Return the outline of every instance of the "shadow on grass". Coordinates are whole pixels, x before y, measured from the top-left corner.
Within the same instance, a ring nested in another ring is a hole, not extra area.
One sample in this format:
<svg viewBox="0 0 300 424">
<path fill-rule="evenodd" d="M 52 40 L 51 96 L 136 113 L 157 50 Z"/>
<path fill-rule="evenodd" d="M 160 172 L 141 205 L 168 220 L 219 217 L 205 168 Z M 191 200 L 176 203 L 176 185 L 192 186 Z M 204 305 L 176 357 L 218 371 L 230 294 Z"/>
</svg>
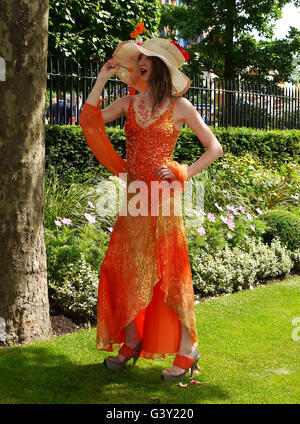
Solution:
<svg viewBox="0 0 300 424">
<path fill-rule="evenodd" d="M 113 371 L 106 369 L 103 363 L 103 358 L 107 355 L 102 355 L 97 364 L 83 365 L 72 362 L 67 355 L 58 354 L 46 348 L 26 346 L 26 348 L 11 348 L 0 351 L 0 403 L 27 403 L 31 404 L 44 403 L 80 403 L 85 404 L 89 403 L 110 404 L 152 404 L 157 403 L 150 398 L 160 399 L 158 403 L 188 404 L 207 403 L 215 403 L 215 401 L 228 401 L 231 396 L 218 386 L 206 382 L 198 385 L 190 385 L 187 376 L 184 382 L 189 384 L 186 388 L 179 387 L 177 383 L 170 383 L 162 381 L 160 377 L 161 371 L 164 367 L 160 365 L 158 361 L 151 361 L 151 366 L 144 367 L 147 360 L 140 359 L 134 368 L 130 365 L 119 371 Z M 199 374 L 197 379 L 200 383 L 206 380 Z"/>
</svg>

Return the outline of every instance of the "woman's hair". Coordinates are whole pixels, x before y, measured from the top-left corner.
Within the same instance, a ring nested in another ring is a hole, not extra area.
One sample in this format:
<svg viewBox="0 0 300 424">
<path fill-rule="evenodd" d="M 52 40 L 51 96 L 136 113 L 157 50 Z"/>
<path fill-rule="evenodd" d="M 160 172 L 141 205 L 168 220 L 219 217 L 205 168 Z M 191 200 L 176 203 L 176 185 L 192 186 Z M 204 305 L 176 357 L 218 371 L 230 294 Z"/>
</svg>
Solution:
<svg viewBox="0 0 300 424">
<path fill-rule="evenodd" d="M 159 58 L 154 56 L 150 56 L 149 59 L 151 59 L 152 64 L 150 78 L 149 76 L 148 84 L 150 84 L 153 104 L 152 109 L 152 114 L 156 108 L 156 107 L 160 105 L 165 97 L 173 97 L 174 88 L 172 84 L 172 80 L 170 72 L 166 64 Z"/>
</svg>

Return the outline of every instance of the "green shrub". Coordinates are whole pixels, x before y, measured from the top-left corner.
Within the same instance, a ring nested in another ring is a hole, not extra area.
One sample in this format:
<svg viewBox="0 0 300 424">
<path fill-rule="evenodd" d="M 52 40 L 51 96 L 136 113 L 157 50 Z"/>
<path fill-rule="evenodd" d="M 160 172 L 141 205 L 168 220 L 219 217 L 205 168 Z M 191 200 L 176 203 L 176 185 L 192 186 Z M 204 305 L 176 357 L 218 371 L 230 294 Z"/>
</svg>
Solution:
<svg viewBox="0 0 300 424">
<path fill-rule="evenodd" d="M 203 179 L 205 190 L 205 202 L 211 208 L 215 201 L 222 206 L 229 204 L 242 204 L 246 207 L 254 208 L 258 207 L 264 210 L 274 208 L 278 203 L 287 207 L 297 204 L 299 193 L 299 184 L 300 166 L 295 163 L 282 164 L 276 168 L 271 166 L 266 167 L 257 156 L 253 156 L 248 153 L 238 157 L 228 153 L 223 155 L 222 158 L 214 163 L 206 170 L 199 174 Z"/>
<path fill-rule="evenodd" d="M 79 258 L 76 262 L 67 264 L 64 271 L 63 280 L 59 283 L 53 280 L 50 275 L 49 279 L 50 303 L 52 307 L 61 312 L 66 316 L 75 320 L 90 320 L 95 321 L 97 314 L 97 303 L 98 275 L 86 261 L 83 253 L 81 253 Z"/>
<path fill-rule="evenodd" d="M 264 213 L 263 218 L 267 223 L 267 227 L 263 237 L 265 243 L 270 243 L 277 236 L 280 240 L 289 250 L 294 251 L 300 248 L 300 218 L 296 216 L 291 212 L 280 209 L 281 210 L 271 210 Z"/>
<path fill-rule="evenodd" d="M 225 293 L 230 293 L 244 289 L 250 289 L 262 282 L 266 279 L 288 273 L 293 268 L 293 262 L 286 248 L 281 245 L 279 239 L 274 239 L 269 247 L 261 242 L 257 243 L 250 240 L 244 248 L 237 246 L 231 249 L 227 246 L 223 249 L 212 253 L 205 248 L 194 251 L 190 258 L 195 292 L 203 296 L 213 296 Z"/>
<path fill-rule="evenodd" d="M 224 153 L 230 153 L 237 157 L 242 156 L 247 152 L 259 157 L 263 165 L 278 167 L 282 164 L 290 161 L 299 162 L 300 152 L 300 130 L 276 130 L 268 131 L 242 127 L 216 128 L 210 127 L 223 148 Z M 55 166 L 59 174 L 64 176 L 66 182 L 83 182 L 94 176 L 101 176 L 110 174 L 97 160 L 92 153 L 84 137 L 80 126 L 45 125 L 46 139 L 46 172 Z M 205 148 L 190 128 L 183 128 L 181 132 L 174 151 L 174 159 L 184 163 L 192 164 L 204 153 Z M 117 127 L 106 127 L 107 134 L 118 154 L 125 159 L 126 155 L 126 145 L 124 129 Z"/>
<path fill-rule="evenodd" d="M 50 306 L 53 311 L 60 312 L 71 318 L 84 319 L 90 319 L 95 299 L 93 294 L 99 281 L 100 268 L 104 258 L 109 240 L 109 235 L 94 225 L 86 223 L 80 230 L 65 226 L 52 230 L 44 228 L 47 257 L 47 268 Z M 86 301 L 91 298 L 91 302 Z"/>
</svg>

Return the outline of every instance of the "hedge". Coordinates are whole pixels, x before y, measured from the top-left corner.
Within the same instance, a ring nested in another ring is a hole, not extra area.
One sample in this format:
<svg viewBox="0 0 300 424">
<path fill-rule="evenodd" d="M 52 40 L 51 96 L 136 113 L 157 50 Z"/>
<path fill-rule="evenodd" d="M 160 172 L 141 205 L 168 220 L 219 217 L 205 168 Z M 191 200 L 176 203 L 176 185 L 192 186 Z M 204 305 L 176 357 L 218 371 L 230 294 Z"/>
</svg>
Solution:
<svg viewBox="0 0 300 424">
<path fill-rule="evenodd" d="M 248 152 L 252 153 L 260 158 L 263 164 L 281 164 L 288 161 L 299 161 L 300 155 L 300 130 L 277 130 L 267 131 L 243 127 L 215 128 L 211 127 L 212 131 L 221 144 L 225 153 L 229 152 L 236 156 L 240 156 Z M 91 152 L 83 134 L 80 126 L 45 125 L 46 137 L 46 170 L 54 167 L 67 178 L 75 178 L 79 182 L 83 177 L 83 170 L 86 175 L 104 174 L 109 172 L 103 166 L 99 167 L 99 163 Z M 183 163 L 191 164 L 205 152 L 205 148 L 190 128 L 183 128 L 175 146 L 173 159 Z M 124 130 L 119 128 L 107 127 L 106 132 L 114 147 L 121 157 L 126 158 L 126 139 Z"/>
</svg>

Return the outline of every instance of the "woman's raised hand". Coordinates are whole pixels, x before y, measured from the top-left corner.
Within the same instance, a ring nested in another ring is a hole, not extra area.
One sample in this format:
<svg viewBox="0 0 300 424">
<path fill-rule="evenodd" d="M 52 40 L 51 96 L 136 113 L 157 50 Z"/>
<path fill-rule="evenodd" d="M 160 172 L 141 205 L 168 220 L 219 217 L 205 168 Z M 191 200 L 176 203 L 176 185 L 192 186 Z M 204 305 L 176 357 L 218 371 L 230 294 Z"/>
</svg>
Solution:
<svg viewBox="0 0 300 424">
<path fill-rule="evenodd" d="M 113 61 L 115 60 L 110 59 L 109 61 L 104 64 L 100 71 L 98 75 L 98 79 L 100 77 L 108 79 L 115 75 L 119 69 L 121 65 L 117 62 Z"/>
</svg>

